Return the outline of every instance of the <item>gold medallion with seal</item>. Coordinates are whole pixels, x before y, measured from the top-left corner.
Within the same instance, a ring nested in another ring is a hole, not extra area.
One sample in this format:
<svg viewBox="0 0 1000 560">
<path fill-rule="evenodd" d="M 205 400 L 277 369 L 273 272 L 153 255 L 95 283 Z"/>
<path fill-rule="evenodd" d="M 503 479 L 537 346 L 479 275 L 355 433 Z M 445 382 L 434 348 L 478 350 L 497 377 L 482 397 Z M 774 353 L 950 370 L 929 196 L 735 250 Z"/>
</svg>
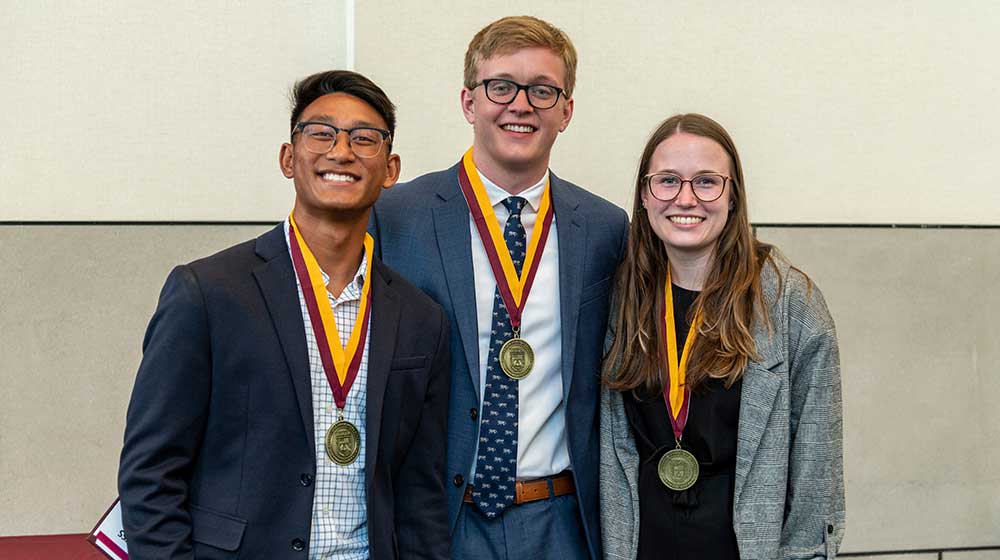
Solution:
<svg viewBox="0 0 1000 560">
<path fill-rule="evenodd" d="M 350 465 L 357 459 L 361 446 L 360 432 L 351 422 L 344 420 L 338 420 L 327 430 L 325 441 L 326 452 L 331 461 L 342 466 Z"/>
<path fill-rule="evenodd" d="M 662 483 L 671 490 L 682 491 L 692 487 L 699 477 L 699 465 L 697 459 L 689 452 L 679 447 L 669 451 L 662 456 L 658 463 L 658 476 Z"/>
<path fill-rule="evenodd" d="M 532 371 L 534 364 L 534 355 L 531 346 L 523 339 L 519 337 L 515 337 L 506 341 L 501 348 L 499 354 L 499 360 L 502 371 L 510 378 L 516 380 L 520 380 L 526 378 Z"/>
</svg>

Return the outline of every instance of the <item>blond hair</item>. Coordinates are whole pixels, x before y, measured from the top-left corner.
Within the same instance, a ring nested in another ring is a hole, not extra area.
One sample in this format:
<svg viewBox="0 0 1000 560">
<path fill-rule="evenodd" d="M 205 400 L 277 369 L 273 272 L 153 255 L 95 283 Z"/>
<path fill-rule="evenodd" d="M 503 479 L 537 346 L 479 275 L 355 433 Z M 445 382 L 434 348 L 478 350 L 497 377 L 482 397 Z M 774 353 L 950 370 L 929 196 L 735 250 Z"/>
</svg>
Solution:
<svg viewBox="0 0 1000 560">
<path fill-rule="evenodd" d="M 566 97 L 570 98 L 574 89 L 577 60 L 576 51 L 570 39 L 563 31 L 547 22 L 531 16 L 509 16 L 493 22 L 479 31 L 470 42 L 465 55 L 464 80 L 465 87 L 471 89 L 477 85 L 477 76 L 479 64 L 483 61 L 498 55 L 505 55 L 524 48 L 540 47 L 549 49 L 562 59 L 565 69 L 564 88 Z"/>
</svg>

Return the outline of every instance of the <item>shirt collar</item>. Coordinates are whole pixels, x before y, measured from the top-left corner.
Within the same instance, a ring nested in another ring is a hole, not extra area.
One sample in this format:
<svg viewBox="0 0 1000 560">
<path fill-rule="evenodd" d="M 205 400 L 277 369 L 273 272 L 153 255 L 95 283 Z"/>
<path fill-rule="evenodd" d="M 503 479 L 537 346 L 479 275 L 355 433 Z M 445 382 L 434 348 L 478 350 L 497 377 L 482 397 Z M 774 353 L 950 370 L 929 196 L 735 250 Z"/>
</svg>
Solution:
<svg viewBox="0 0 1000 560">
<path fill-rule="evenodd" d="M 338 298 L 338 301 L 347 301 L 360 299 L 365 280 L 364 274 L 366 269 L 368 256 L 363 249 L 362 258 L 359 267 L 355 274 L 354 278 L 344 289 Z M 323 275 L 325 284 L 329 282 L 329 276 L 324 272 Z"/>
<path fill-rule="evenodd" d="M 536 184 L 516 195 L 524 198 L 532 209 L 537 212 L 540 205 L 545 185 L 549 177 L 549 173 L 547 169 L 545 174 Z M 491 206 L 495 207 L 512 195 L 494 183 L 481 172 L 477 168 L 477 172 L 483 184 Z"/>
<path fill-rule="evenodd" d="M 348 301 L 354 299 L 360 299 L 361 291 L 364 285 L 365 279 L 364 275 L 367 268 L 367 263 L 368 255 L 363 248 L 362 255 L 362 259 L 353 280 L 347 284 L 341 294 L 337 299 L 339 301 Z M 288 244 L 288 236 L 290 228 L 290 223 L 287 217 L 283 223 L 285 243 Z M 324 270 L 320 269 L 323 279 L 325 285 L 329 283 L 329 276 Z M 291 249 L 289 246 L 289 253 L 291 257 Z"/>
</svg>

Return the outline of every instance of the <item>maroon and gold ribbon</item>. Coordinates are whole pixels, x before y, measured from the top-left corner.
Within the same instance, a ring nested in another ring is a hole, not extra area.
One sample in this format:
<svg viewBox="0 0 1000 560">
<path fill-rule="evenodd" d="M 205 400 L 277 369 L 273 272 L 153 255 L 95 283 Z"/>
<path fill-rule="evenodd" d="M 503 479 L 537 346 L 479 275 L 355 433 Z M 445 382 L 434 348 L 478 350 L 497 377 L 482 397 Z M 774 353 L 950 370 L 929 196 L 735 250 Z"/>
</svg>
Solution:
<svg viewBox="0 0 1000 560">
<path fill-rule="evenodd" d="M 459 182 L 485 250 L 501 295 L 510 318 L 512 327 L 516 330 L 520 328 L 522 313 L 541 260 L 554 215 L 551 203 L 550 184 L 547 180 L 538 211 L 538 217 L 527 250 L 521 273 L 518 275 L 493 209 L 473 161 L 473 151 L 471 147 L 465 154 L 458 171 Z"/>
<path fill-rule="evenodd" d="M 663 329 L 666 339 L 667 353 L 666 358 L 669 377 L 668 382 L 664 388 L 663 395 L 675 437 L 679 443 L 687 421 L 690 403 L 690 392 L 686 384 L 686 374 L 689 356 L 697 331 L 700 320 L 700 311 L 696 316 L 690 328 L 679 361 L 673 303 L 671 274 L 668 265 L 664 286 L 663 304 L 664 308 L 663 317 Z"/>
<path fill-rule="evenodd" d="M 373 238 L 366 232 L 364 244 L 367 259 L 359 312 L 346 348 L 342 346 L 335 318 L 321 270 L 314 256 L 302 237 L 291 214 L 288 239 L 294 265 L 303 293 L 325 374 L 333 392 L 336 405 L 340 409 L 345 408 L 347 396 L 356 378 L 364 352 L 371 310 L 371 282 L 370 278 L 373 256 Z"/>
</svg>

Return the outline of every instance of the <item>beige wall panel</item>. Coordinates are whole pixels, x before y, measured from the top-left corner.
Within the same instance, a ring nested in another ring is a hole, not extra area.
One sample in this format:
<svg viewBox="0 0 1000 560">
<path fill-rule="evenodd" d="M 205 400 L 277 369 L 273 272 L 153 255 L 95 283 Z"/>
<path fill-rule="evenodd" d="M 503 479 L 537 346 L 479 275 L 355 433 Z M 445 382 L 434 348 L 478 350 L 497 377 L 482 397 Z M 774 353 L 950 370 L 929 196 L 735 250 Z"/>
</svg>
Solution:
<svg viewBox="0 0 1000 560">
<path fill-rule="evenodd" d="M 943 560 L 1000 560 L 1000 550 L 993 550 L 989 551 L 974 551 L 966 552 L 944 553 L 943 556 Z"/>
<path fill-rule="evenodd" d="M 0 220 L 154 220 L 159 221 L 222 220 L 235 221 L 266 220 L 291 208 L 292 187 L 281 175 L 277 163 L 279 145 L 288 138 L 289 88 L 294 81 L 315 71 L 346 65 L 351 28 L 344 9 L 352 0 L 206 2 L 183 0 L 168 2 L 124 2 L 112 0 L 45 2 L 3 2 L 0 35 L 4 87 L 0 89 L 0 128 L 4 135 L 0 158 Z"/>
<path fill-rule="evenodd" d="M 0 491 L 0 535 L 87 532 L 117 495 L 116 475 L 127 404 L 140 357 L 143 334 L 166 276 L 173 266 L 212 253 L 265 231 L 263 226 L 116 227 L 7 227 L 0 227 L 0 262 L 4 263 L 0 288 L 0 363 Z"/>
<path fill-rule="evenodd" d="M 287 208 L 292 198 L 275 165 L 277 145 L 287 136 L 287 87 L 296 79 L 319 69 L 350 66 L 355 48 L 358 68 L 383 85 L 400 107 L 399 148 L 406 178 L 454 163 L 472 138 L 458 108 L 462 55 L 472 33 L 491 20 L 507 14 L 532 13 L 555 22 L 572 34 L 581 54 L 575 121 L 556 146 L 554 170 L 625 205 L 643 140 L 659 119 L 679 111 L 703 111 L 729 127 L 743 152 L 757 222 L 1000 223 L 1000 190 L 989 188 L 993 146 L 1000 144 L 1000 73 L 993 72 L 992 54 L 1000 50 L 1000 3 L 979 1 L 958 4 L 935 1 L 727 3 L 695 1 L 665 4 L 635 1 L 581 4 L 570 0 L 490 2 L 362 2 L 352 17 L 353 1 L 274 3 L 258 0 L 219 7 L 191 1 L 133 4 L 104 0 L 96 2 L 26 2 L 6 10 L 0 25 L 4 77 L 13 87 L 1 89 L 0 126 L 7 138 L 0 154 L 0 220 L 261 220 Z M 962 196 L 939 196 L 941 189 L 959 171 Z"/>
<path fill-rule="evenodd" d="M 761 228 L 759 236 L 777 244 L 821 286 L 838 325 L 844 374 L 845 436 L 848 526 L 844 552 L 997 545 L 1000 512 L 1000 412 L 994 404 L 1000 399 L 999 297 L 995 289 L 1000 282 L 1000 230 L 835 229 Z M 140 355 L 142 335 L 167 272 L 175 264 L 203 256 L 268 229 L 264 226 L 0 226 L 0 261 L 7 264 L 0 286 L 0 394 L 5 396 L 0 419 L 0 535 L 87 531 L 115 494 L 115 475 L 127 401 Z"/>
<path fill-rule="evenodd" d="M 904 554 L 855 556 L 853 558 L 864 560 L 939 560 L 937 553 L 930 553 L 928 554 Z"/>
<path fill-rule="evenodd" d="M 901 550 L 968 546 L 1000 546 L 1000 422 L 1000 322 L 1000 293 L 1000 229 L 972 230 L 760 228 L 759 237 L 776 244 L 821 287 L 837 325 L 842 361 L 848 526 L 843 551 Z"/>
<path fill-rule="evenodd" d="M 456 163 L 473 138 L 459 108 L 464 50 L 476 30 L 505 15 L 531 14 L 549 20 L 569 33 L 580 53 L 574 120 L 555 146 L 552 169 L 626 207 L 645 138 L 660 121 L 676 112 L 703 112 L 728 127 L 742 153 L 755 221 L 766 223 L 1000 223 L 1000 191 L 990 185 L 996 145 L 1000 144 L 1000 73 L 994 71 L 994 53 L 1000 51 L 1000 3 L 920 1 L 774 2 L 580 2 L 572 0 L 483 2 L 448 0 L 430 3 L 395 0 L 357 4 L 357 67 L 381 84 L 399 106 L 398 152 L 402 155 L 404 179 Z M 949 189 L 960 189 L 963 196 L 941 196 Z"/>
</svg>

